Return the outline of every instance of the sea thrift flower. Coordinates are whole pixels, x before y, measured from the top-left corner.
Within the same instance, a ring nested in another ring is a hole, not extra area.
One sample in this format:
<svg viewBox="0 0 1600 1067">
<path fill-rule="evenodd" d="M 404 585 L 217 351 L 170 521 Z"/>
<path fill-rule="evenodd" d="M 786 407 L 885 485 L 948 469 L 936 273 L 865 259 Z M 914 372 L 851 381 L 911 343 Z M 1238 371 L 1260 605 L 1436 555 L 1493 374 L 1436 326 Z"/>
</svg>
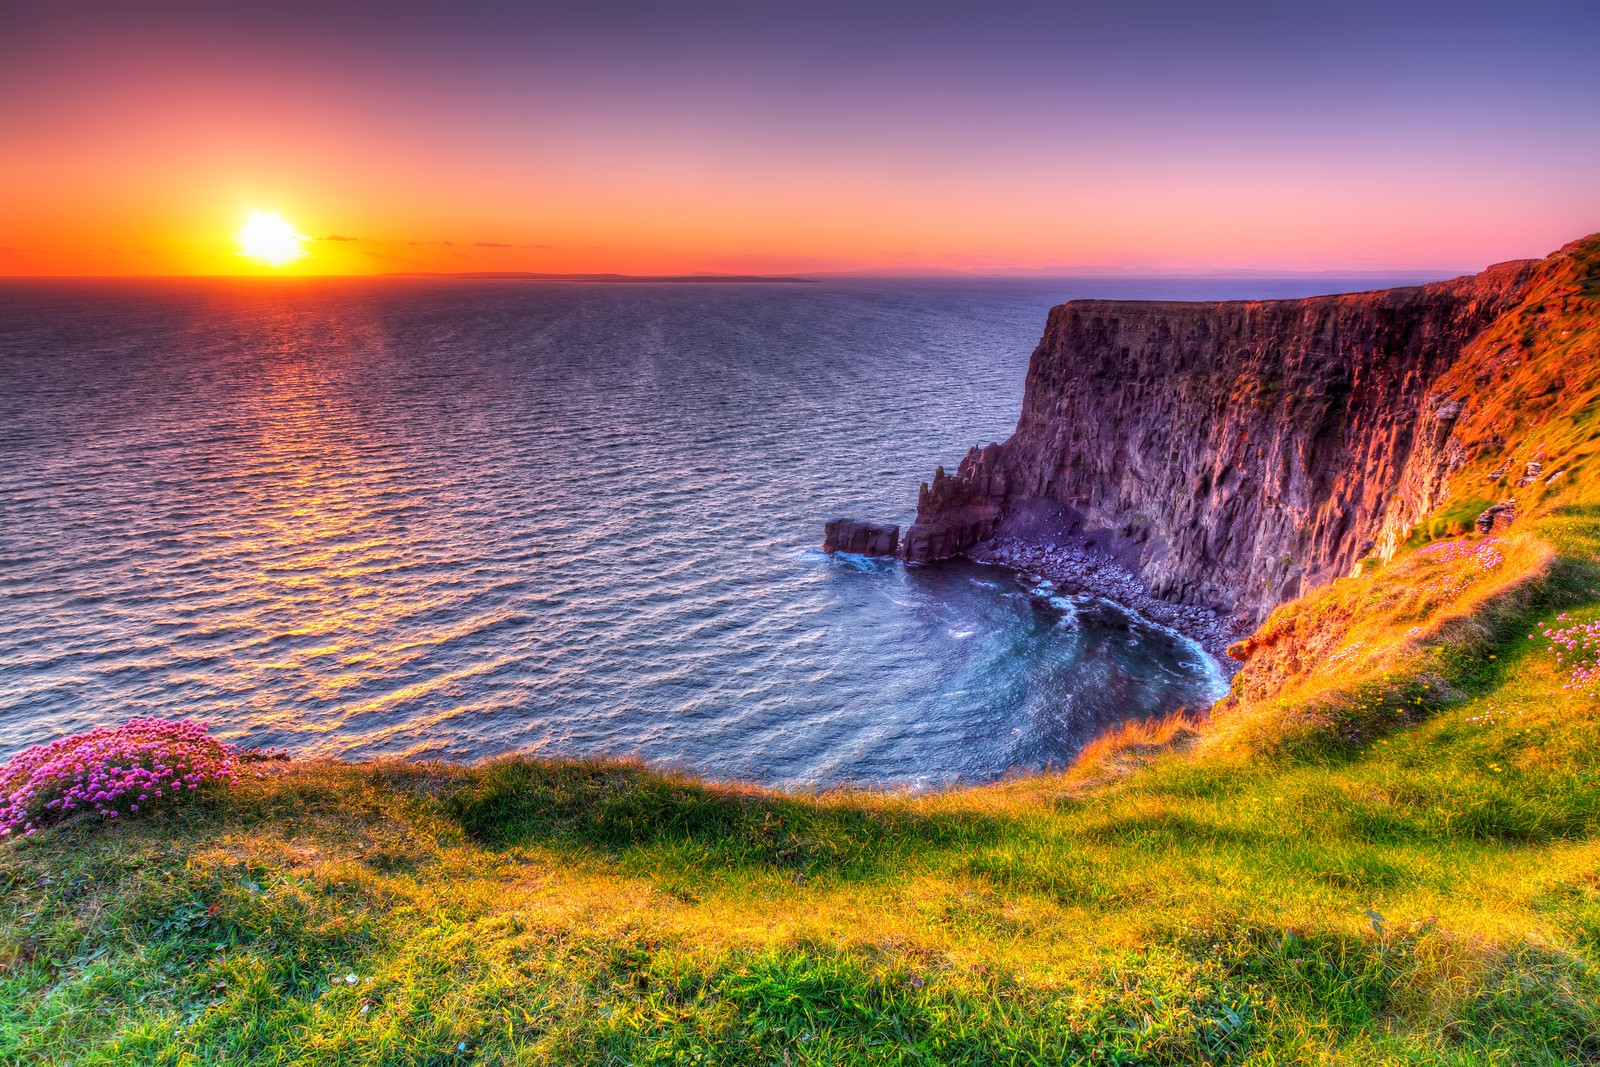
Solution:
<svg viewBox="0 0 1600 1067">
<path fill-rule="evenodd" d="M 1569 614 L 1563 613 L 1554 620 L 1555 624 L 1569 624 L 1548 626 L 1540 621 L 1540 638 L 1546 642 L 1545 651 L 1551 654 L 1557 664 L 1568 672 L 1568 679 L 1563 688 L 1593 697 L 1600 696 L 1600 620 L 1587 623 L 1571 623 Z"/>
<path fill-rule="evenodd" d="M 1436 562 L 1447 563 L 1465 560 L 1471 560 L 1480 564 L 1482 569 L 1491 569 L 1503 561 L 1499 538 L 1493 536 L 1475 540 L 1457 539 L 1437 541 L 1420 549 L 1417 554 L 1433 558 Z"/>
<path fill-rule="evenodd" d="M 1440 565 L 1463 564 L 1453 573 L 1442 574 L 1422 583 L 1421 590 L 1442 600 L 1450 600 L 1459 594 L 1479 576 L 1497 568 L 1505 561 L 1500 538 L 1491 536 L 1480 539 L 1466 539 L 1439 541 L 1426 546 L 1416 552 L 1418 557 L 1430 563 Z"/>
<path fill-rule="evenodd" d="M 78 811 L 92 811 L 106 819 L 118 818 L 123 801 L 129 814 L 152 807 L 158 799 L 210 783 L 232 784 L 236 779 L 235 748 L 212 739 L 202 723 L 142 718 L 114 727 L 104 727 L 27 749 L 0 768 L 0 838 L 29 835 Z"/>
</svg>

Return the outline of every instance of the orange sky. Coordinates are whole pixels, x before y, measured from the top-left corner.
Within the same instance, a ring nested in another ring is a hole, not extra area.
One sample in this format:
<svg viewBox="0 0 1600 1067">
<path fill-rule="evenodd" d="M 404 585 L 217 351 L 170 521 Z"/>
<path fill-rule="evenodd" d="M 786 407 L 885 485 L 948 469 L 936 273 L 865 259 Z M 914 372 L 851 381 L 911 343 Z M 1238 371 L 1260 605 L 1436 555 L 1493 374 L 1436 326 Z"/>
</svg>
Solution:
<svg viewBox="0 0 1600 1067">
<path fill-rule="evenodd" d="M 1435 24 L 1380 46 L 1357 33 L 1319 45 L 1289 23 L 1247 55 L 1222 27 L 1215 48 L 1185 48 L 1183 26 L 1152 38 L 1146 25 L 1088 24 L 1058 45 L 1001 19 L 906 36 L 897 26 L 856 26 L 857 39 L 756 22 L 720 37 L 685 29 L 681 45 L 661 40 L 672 28 L 615 34 L 576 15 L 557 27 L 382 20 L 381 6 L 324 24 L 291 4 L 262 9 L 270 22 L 233 21 L 178 4 L 169 18 L 60 21 L 39 5 L 0 52 L 0 274 L 350 273 L 481 270 L 664 272 L 950 269 L 1472 269 L 1498 259 L 1538 255 L 1600 226 L 1600 116 L 1593 63 L 1569 65 L 1557 51 L 1586 34 L 1514 39 L 1499 25 L 1440 49 Z M 232 237 L 252 210 L 278 211 L 312 240 L 296 264 L 270 269 L 239 257 Z"/>
</svg>

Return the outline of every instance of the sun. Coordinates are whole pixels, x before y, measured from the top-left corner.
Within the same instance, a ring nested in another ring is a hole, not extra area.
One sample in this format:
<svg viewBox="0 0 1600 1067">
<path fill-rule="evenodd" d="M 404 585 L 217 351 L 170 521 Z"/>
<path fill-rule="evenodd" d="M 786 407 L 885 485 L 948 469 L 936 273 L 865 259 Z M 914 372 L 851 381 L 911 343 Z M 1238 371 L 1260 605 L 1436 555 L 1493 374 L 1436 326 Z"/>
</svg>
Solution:
<svg viewBox="0 0 1600 1067">
<path fill-rule="evenodd" d="M 282 266 L 306 255 L 303 243 L 307 238 L 300 234 L 279 213 L 254 211 L 249 216 L 244 226 L 237 234 L 241 255 L 274 267 Z"/>
</svg>

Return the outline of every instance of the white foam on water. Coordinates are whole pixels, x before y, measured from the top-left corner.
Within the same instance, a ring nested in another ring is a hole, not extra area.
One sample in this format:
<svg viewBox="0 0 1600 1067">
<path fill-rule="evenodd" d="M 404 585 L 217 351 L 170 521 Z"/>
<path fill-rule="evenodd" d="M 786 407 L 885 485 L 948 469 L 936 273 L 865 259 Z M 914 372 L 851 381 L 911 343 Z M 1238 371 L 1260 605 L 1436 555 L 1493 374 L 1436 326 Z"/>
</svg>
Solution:
<svg viewBox="0 0 1600 1067">
<path fill-rule="evenodd" d="M 946 783 L 1064 762 L 1101 718 L 1191 702 L 1210 685 L 1188 647 L 1126 649 L 1039 582 L 1048 603 L 1002 572 L 963 564 L 924 568 L 819 552 L 823 521 L 841 514 L 904 525 L 933 466 L 1014 426 L 1028 359 L 1047 309 L 1065 297 L 1059 282 L 829 283 L 791 287 L 399 283 L 355 279 L 270 290 L 194 281 L 0 284 L 0 760 L 31 743 L 140 714 L 205 717 L 229 740 L 332 756 L 404 755 L 474 760 L 517 749 L 554 756 L 631 755 L 664 766 L 793 787 Z M 1042 732 L 1034 712 L 1090 677 L 1073 719 Z"/>
</svg>

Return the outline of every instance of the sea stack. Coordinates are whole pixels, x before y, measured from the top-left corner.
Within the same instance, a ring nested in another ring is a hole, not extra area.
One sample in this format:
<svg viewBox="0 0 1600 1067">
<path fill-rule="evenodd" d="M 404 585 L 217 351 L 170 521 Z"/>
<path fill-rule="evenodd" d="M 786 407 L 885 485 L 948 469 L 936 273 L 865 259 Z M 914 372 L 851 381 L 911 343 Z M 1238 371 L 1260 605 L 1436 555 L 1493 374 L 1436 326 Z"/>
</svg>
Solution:
<svg viewBox="0 0 1600 1067">
<path fill-rule="evenodd" d="M 899 551 L 899 526 L 878 524 L 842 517 L 829 520 L 825 526 L 824 551 L 831 553 L 839 552 L 869 556 L 895 556 Z"/>
<path fill-rule="evenodd" d="M 922 489 L 915 523 L 905 533 L 905 559 L 923 563 L 967 554 L 994 537 L 1039 544 L 1061 537 L 1078 537 L 1123 560 L 1155 596 L 1260 622 L 1277 604 L 1347 574 L 1366 557 L 1390 558 L 1420 519 L 1448 497 L 1450 476 L 1477 457 L 1494 455 L 1506 446 L 1502 412 L 1530 402 L 1521 394 L 1559 396 L 1560 382 L 1520 382 L 1521 333 L 1536 326 L 1542 308 L 1581 296 L 1594 237 L 1541 260 L 1500 264 L 1474 276 L 1421 286 L 1305 299 L 1187 303 L 1081 300 L 1055 307 L 1030 364 L 1020 420 L 1009 440 L 970 451 L 953 476 L 940 469 Z M 1498 530 L 1516 514 L 1508 501 L 1485 513 L 1478 526 Z M 1543 473 L 1533 464 L 1521 485 Z"/>
</svg>

